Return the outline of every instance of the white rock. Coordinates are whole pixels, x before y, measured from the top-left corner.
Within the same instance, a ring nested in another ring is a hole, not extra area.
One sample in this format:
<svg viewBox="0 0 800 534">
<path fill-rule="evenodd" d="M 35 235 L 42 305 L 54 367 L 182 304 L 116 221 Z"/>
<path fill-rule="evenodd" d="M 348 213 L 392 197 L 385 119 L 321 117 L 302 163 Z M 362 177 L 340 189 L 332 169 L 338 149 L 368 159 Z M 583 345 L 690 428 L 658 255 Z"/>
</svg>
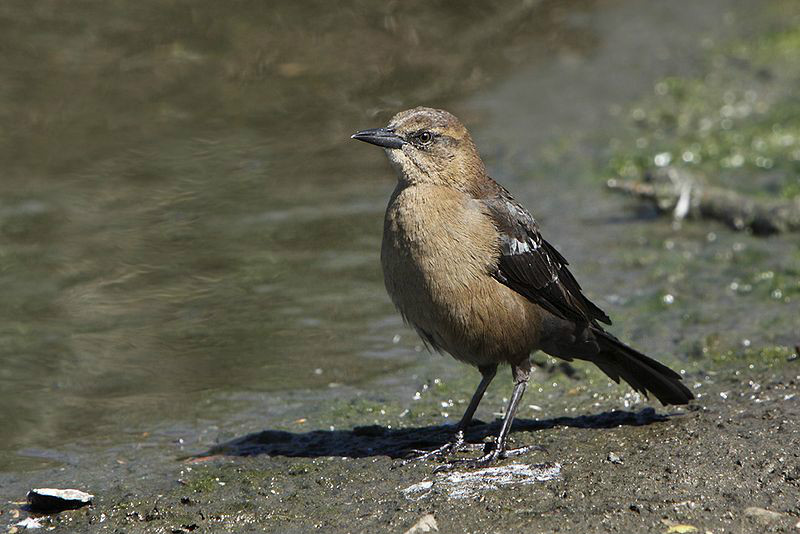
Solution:
<svg viewBox="0 0 800 534">
<path fill-rule="evenodd" d="M 497 489 L 501 486 L 510 485 L 527 485 L 559 478 L 561 471 L 561 464 L 549 464 L 531 465 L 515 463 L 503 466 L 458 472 L 440 474 L 434 481 L 424 481 L 408 487 L 402 490 L 406 498 L 415 501 L 428 497 L 435 493 L 444 493 L 450 498 L 461 499 L 473 497 L 483 492 Z"/>
<path fill-rule="evenodd" d="M 32 509 L 46 511 L 64 510 L 82 507 L 91 503 L 94 497 L 93 495 L 74 489 L 37 488 L 29 491 L 27 495 L 28 502 Z"/>
</svg>

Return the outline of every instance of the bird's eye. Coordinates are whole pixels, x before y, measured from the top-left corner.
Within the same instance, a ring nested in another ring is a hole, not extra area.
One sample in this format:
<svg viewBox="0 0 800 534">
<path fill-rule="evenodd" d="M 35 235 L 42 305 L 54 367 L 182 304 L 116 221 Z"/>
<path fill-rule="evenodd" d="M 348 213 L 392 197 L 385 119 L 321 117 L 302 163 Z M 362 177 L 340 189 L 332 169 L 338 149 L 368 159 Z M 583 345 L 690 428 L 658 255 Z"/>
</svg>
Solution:
<svg viewBox="0 0 800 534">
<path fill-rule="evenodd" d="M 424 132 L 419 133 L 417 137 L 419 143 L 423 145 L 427 145 L 431 143 L 433 139 L 433 135 L 431 132 L 427 131 L 422 131 Z"/>
</svg>

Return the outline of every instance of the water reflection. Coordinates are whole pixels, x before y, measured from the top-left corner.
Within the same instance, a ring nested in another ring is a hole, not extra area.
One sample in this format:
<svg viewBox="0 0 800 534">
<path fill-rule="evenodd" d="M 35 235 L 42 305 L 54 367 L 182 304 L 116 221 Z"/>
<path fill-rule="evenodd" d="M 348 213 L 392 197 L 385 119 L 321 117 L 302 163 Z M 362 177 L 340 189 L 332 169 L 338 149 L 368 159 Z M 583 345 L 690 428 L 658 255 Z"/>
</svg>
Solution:
<svg viewBox="0 0 800 534">
<path fill-rule="evenodd" d="M 0 43 L 4 81 L 0 95 L 1 139 L 0 222 L 1 360 L 0 467 L 14 467 L 18 447 L 52 447 L 62 439 L 92 438 L 144 427 L 160 417 L 184 417 L 205 390 L 290 388 L 359 382 L 417 359 L 411 335 L 400 352 L 388 344 L 401 324 L 384 295 L 377 263 L 383 204 L 390 182 L 381 158 L 346 147 L 349 132 L 412 102 L 443 102 L 476 89 L 545 41 L 548 48 L 585 40 L 556 20 L 569 3 L 508 2 L 492 6 L 351 2 L 330 11 L 328 3 L 261 3 L 114 2 L 94 5 L 41 1 L 0 6 Z"/>
</svg>

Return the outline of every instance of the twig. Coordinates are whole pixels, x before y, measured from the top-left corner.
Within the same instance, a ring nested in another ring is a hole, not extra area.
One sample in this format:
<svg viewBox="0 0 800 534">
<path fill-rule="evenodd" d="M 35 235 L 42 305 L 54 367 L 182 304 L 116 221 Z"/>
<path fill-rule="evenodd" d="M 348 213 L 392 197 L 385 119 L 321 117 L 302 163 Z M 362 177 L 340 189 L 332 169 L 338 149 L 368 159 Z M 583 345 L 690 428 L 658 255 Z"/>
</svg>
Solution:
<svg viewBox="0 0 800 534">
<path fill-rule="evenodd" d="M 790 200 L 773 200 L 752 198 L 730 190 L 714 187 L 700 187 L 696 182 L 685 178 L 679 181 L 683 187 L 676 187 L 675 180 L 671 177 L 669 182 L 663 183 L 613 179 L 608 180 L 607 187 L 613 191 L 621 192 L 652 203 L 660 213 L 672 211 L 679 218 L 688 217 L 718 220 L 737 230 L 751 229 L 755 234 L 765 235 L 785 232 L 800 231 L 800 197 Z"/>
</svg>

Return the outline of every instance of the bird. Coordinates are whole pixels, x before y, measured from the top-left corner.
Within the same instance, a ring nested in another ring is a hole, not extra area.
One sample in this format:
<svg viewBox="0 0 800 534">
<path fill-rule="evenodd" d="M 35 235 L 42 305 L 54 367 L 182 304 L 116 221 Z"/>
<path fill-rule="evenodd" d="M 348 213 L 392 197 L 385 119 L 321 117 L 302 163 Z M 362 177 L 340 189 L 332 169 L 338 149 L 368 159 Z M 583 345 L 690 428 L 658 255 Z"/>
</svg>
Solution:
<svg viewBox="0 0 800 534">
<path fill-rule="evenodd" d="M 386 127 L 360 130 L 350 138 L 382 147 L 398 176 L 385 213 L 381 251 L 381 262 L 386 290 L 406 323 L 413 327 L 428 347 L 478 368 L 482 378 L 451 438 L 444 445 L 412 459 L 450 459 L 455 453 L 477 447 L 466 442 L 465 433 L 486 390 L 501 365 L 510 365 L 514 386 L 496 440 L 485 447 L 480 458 L 455 459 L 439 467 L 445 470 L 461 465 L 467 468 L 489 466 L 496 461 L 530 451 L 533 447 L 507 448 L 508 434 L 532 372 L 531 354 L 537 351 L 568 361 L 576 359 L 592 362 L 618 384 L 621 379 L 643 395 L 653 394 L 663 405 L 685 405 L 694 397 L 681 380 L 680 374 L 619 340 L 602 326 L 612 324 L 608 315 L 586 297 L 562 254 L 542 236 L 539 225 L 530 212 L 490 176 L 466 127 L 451 112 L 427 107 L 418 107 L 397 113 Z"/>
</svg>

